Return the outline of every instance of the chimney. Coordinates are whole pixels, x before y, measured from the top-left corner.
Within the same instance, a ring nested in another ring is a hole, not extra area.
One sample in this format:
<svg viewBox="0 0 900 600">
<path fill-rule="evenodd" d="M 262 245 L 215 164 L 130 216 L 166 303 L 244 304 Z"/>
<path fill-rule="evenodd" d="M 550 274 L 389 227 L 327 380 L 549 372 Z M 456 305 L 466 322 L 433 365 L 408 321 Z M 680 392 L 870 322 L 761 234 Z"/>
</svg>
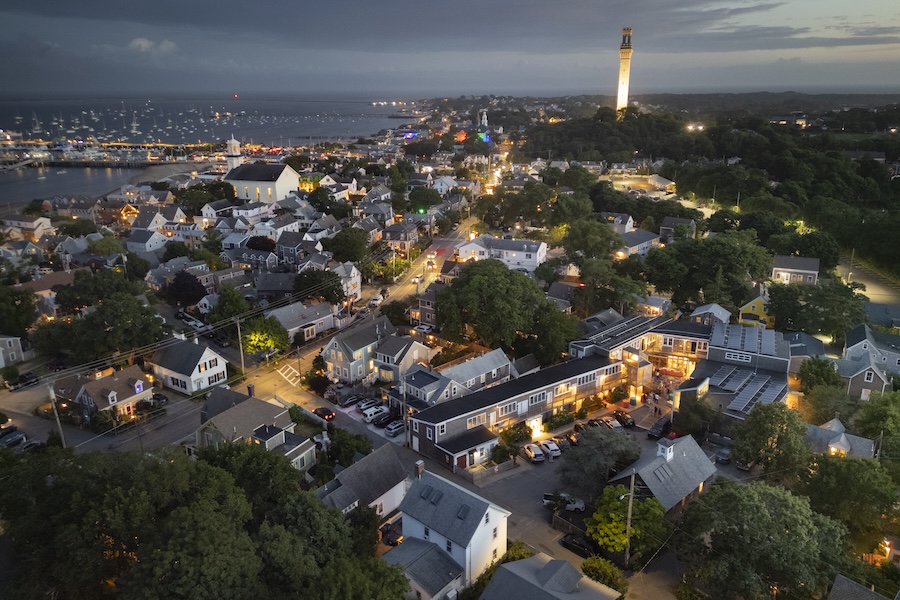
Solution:
<svg viewBox="0 0 900 600">
<path fill-rule="evenodd" d="M 420 479 L 425 470 L 425 466 L 424 461 L 420 459 L 415 462 L 415 469 L 416 479 Z"/>
</svg>

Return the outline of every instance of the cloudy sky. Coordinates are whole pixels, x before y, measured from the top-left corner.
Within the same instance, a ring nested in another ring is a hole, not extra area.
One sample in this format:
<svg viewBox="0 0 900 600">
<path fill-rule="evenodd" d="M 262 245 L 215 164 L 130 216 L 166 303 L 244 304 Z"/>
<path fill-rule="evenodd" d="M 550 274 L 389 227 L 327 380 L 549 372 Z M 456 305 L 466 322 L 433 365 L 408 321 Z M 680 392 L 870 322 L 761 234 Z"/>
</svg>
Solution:
<svg viewBox="0 0 900 600">
<path fill-rule="evenodd" d="M 289 94 L 316 96 L 332 94 L 406 96 L 483 93 L 548 95 L 578 93 L 614 95 L 622 27 L 633 27 L 632 93 L 782 90 L 900 92 L 900 10 L 895 0 L 621 0 L 417 0 L 241 0 L 198 1 L 70 0 L 3 0 L 0 10 L 4 36 L 0 42 L 0 95 L 18 97 L 37 95 L 154 94 L 232 92 L 247 96 Z"/>
</svg>

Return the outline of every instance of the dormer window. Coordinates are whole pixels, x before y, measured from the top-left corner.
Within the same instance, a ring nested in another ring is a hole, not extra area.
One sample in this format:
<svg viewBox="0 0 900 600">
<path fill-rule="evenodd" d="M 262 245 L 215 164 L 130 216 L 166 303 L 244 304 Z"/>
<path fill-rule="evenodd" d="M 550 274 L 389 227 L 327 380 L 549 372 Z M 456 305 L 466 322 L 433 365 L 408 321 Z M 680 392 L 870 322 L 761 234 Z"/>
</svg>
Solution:
<svg viewBox="0 0 900 600">
<path fill-rule="evenodd" d="M 143 391 L 143 382 L 141 381 L 136 381 L 134 385 L 134 390 L 136 394 L 142 393 Z"/>
<path fill-rule="evenodd" d="M 117 403 L 117 393 L 114 391 L 110 391 L 108 394 L 108 401 L 110 405 Z"/>
</svg>

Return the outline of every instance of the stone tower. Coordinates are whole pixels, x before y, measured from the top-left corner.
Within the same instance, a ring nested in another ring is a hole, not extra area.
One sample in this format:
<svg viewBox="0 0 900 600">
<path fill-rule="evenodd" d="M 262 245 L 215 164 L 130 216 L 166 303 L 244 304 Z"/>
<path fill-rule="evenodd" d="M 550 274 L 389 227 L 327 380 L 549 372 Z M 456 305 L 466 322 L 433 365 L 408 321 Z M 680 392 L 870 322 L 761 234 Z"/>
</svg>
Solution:
<svg viewBox="0 0 900 600">
<path fill-rule="evenodd" d="M 622 42 L 620 48 L 620 61 L 618 90 L 616 108 L 617 112 L 624 110 L 628 105 L 629 90 L 630 68 L 631 59 L 633 51 L 631 38 L 632 32 L 632 28 L 623 28 Z"/>
<path fill-rule="evenodd" d="M 243 163 L 243 159 L 241 155 L 240 143 L 232 135 L 231 139 L 226 142 L 226 156 L 227 168 L 229 172 Z"/>
</svg>

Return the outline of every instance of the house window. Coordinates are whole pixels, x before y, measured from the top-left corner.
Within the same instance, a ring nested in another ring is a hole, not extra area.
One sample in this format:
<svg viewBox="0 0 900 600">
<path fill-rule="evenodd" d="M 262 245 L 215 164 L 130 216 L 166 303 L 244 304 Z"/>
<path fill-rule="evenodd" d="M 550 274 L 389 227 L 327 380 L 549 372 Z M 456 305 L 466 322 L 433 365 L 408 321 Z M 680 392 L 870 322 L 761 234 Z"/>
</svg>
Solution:
<svg viewBox="0 0 900 600">
<path fill-rule="evenodd" d="M 413 421 L 413 431 L 417 433 L 418 433 L 419 429 L 419 422 L 417 421 Z"/>
<path fill-rule="evenodd" d="M 207 364 L 205 363 L 201 363 L 199 366 L 199 372 L 202 373 L 206 371 L 207 369 Z"/>
<path fill-rule="evenodd" d="M 529 405 L 532 406 L 546 402 L 546 392 L 540 392 L 540 393 L 529 396 Z"/>
<path fill-rule="evenodd" d="M 493 539 L 497 539 L 498 535 L 498 528 L 494 526 L 492 534 Z"/>
<path fill-rule="evenodd" d="M 470 429 L 482 425 L 486 422 L 486 418 L 484 413 L 467 419 L 467 428 Z"/>
<path fill-rule="evenodd" d="M 15 352 L 11 352 L 9 356 L 10 356 L 10 359 L 9 359 L 11 363 L 16 361 L 16 354 Z M 898 362 L 900 362 L 899 360 Z"/>
<path fill-rule="evenodd" d="M 497 369 L 493 369 L 491 375 L 492 379 L 495 379 L 497 376 Z"/>
<path fill-rule="evenodd" d="M 532 254 L 528 253 L 526 253 L 526 259 L 530 259 L 532 258 Z"/>
<path fill-rule="evenodd" d="M 440 424 L 438 427 L 438 435 L 444 435 L 446 432 L 446 425 L 444 424 Z"/>
<path fill-rule="evenodd" d="M 432 440 L 433 438 L 432 430 L 430 427 L 426 427 L 426 436 L 428 440 Z"/>
<path fill-rule="evenodd" d="M 208 378 L 208 385 L 212 385 L 220 381 L 225 380 L 226 376 L 225 372 L 219 372 L 212 375 Z"/>
<path fill-rule="evenodd" d="M 304 468 L 306 464 L 305 456 L 301 456 L 299 460 L 299 464 L 300 468 Z"/>
<path fill-rule="evenodd" d="M 488 524 L 490 519 L 489 516 L 489 512 L 486 512 L 485 515 L 485 524 Z"/>
<path fill-rule="evenodd" d="M 733 352 L 725 352 L 725 360 L 730 360 L 743 362 L 750 363 L 752 360 L 752 356 L 749 354 Z"/>
<path fill-rule="evenodd" d="M 7 340 L 7 348 L 12 348 L 13 344 L 13 340 Z"/>
<path fill-rule="evenodd" d="M 210 368 L 216 367 L 218 363 L 217 362 L 217 358 L 212 358 L 208 363 Z"/>
<path fill-rule="evenodd" d="M 501 416 L 507 416 L 516 412 L 517 408 L 517 403 L 513 402 L 506 405 L 501 406 L 499 411 Z"/>
<path fill-rule="evenodd" d="M 446 543 L 446 551 L 449 553 L 453 552 L 452 551 L 452 542 L 449 540 L 447 540 Z"/>
<path fill-rule="evenodd" d="M 668 337 L 663 337 L 662 344 L 664 346 L 670 347 L 673 346 L 673 339 L 674 338 L 666 336 Z"/>
<path fill-rule="evenodd" d="M 430 529 L 427 527 L 425 527 L 424 530 L 423 537 L 425 540 L 429 540 L 430 534 Z"/>
<path fill-rule="evenodd" d="M 494 548 L 492 552 L 492 559 L 495 560 L 497 559 L 497 555 L 498 553 L 496 548 Z"/>
<path fill-rule="evenodd" d="M 867 371 L 865 375 L 865 382 L 870 383 L 874 381 L 874 372 L 870 371 Z"/>
</svg>

